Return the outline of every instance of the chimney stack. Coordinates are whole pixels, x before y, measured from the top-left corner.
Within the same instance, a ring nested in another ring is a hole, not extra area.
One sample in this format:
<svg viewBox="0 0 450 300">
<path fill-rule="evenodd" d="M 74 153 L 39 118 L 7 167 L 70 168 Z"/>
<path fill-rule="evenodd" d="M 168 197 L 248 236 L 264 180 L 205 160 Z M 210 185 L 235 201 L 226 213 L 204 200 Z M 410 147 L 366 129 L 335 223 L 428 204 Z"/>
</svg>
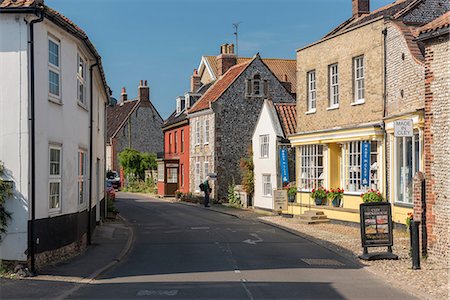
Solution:
<svg viewBox="0 0 450 300">
<path fill-rule="evenodd" d="M 352 0 L 352 16 L 354 17 L 358 17 L 362 15 L 362 14 L 366 14 L 370 13 L 370 0 Z"/>
<path fill-rule="evenodd" d="M 149 95 L 149 88 L 147 84 L 147 80 L 140 80 L 140 84 L 138 88 L 138 100 L 147 101 L 149 101 L 150 100 Z"/>
<path fill-rule="evenodd" d="M 121 102 L 122 103 L 126 101 L 127 101 L 127 95 L 126 88 L 124 87 L 122 87 L 121 96 L 120 98 Z"/>
<path fill-rule="evenodd" d="M 221 54 L 216 57 L 217 65 L 218 71 L 217 69 L 218 76 L 222 76 L 229 69 L 233 66 L 237 64 L 237 57 L 235 53 L 234 52 L 234 45 L 232 44 L 224 44 L 222 45 L 221 46 Z"/>
<path fill-rule="evenodd" d="M 191 87 L 190 91 L 193 93 L 197 92 L 197 91 L 201 86 L 201 79 L 198 73 L 197 69 L 194 69 L 193 75 L 191 77 Z"/>
</svg>

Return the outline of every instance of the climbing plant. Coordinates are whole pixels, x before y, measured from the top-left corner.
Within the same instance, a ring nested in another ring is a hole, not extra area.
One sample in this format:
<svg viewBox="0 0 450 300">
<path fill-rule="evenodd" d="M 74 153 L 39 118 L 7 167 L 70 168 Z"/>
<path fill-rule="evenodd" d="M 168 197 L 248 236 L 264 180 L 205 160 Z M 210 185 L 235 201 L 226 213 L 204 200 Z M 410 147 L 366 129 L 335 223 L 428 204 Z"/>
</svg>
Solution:
<svg viewBox="0 0 450 300">
<path fill-rule="evenodd" d="M 1 242 L 2 238 L 1 234 L 4 234 L 6 232 L 7 224 L 8 220 L 11 219 L 11 213 L 6 210 L 5 205 L 6 200 L 12 196 L 12 189 L 11 182 L 3 180 L 2 178 L 4 174 L 4 166 L 3 162 L 0 161 L 0 240 Z"/>
</svg>

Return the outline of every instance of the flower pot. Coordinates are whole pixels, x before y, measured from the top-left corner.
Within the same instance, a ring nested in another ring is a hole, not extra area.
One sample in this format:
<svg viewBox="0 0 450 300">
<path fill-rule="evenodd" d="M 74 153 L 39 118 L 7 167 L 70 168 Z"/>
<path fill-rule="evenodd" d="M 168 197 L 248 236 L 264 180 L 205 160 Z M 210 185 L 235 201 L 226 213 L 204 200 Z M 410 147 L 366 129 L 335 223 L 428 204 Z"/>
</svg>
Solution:
<svg viewBox="0 0 450 300">
<path fill-rule="evenodd" d="M 291 203 L 295 202 L 295 198 L 296 194 L 288 194 L 288 202 Z"/>
<path fill-rule="evenodd" d="M 315 204 L 318 205 L 324 205 L 326 200 L 326 198 L 315 198 Z"/>
<path fill-rule="evenodd" d="M 334 207 L 340 207 L 341 203 L 341 201 L 342 199 L 338 197 L 335 197 L 332 201 L 333 208 Z"/>
</svg>

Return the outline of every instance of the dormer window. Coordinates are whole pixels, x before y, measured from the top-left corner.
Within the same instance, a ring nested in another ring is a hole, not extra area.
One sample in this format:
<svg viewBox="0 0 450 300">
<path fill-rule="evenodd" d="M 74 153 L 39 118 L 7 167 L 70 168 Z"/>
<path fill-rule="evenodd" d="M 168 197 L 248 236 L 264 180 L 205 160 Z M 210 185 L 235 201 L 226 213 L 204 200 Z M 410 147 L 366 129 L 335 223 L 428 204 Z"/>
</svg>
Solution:
<svg viewBox="0 0 450 300">
<path fill-rule="evenodd" d="M 246 96 L 249 97 L 262 97 L 267 96 L 268 92 L 268 84 L 267 80 L 261 80 L 261 75 L 257 74 L 253 76 L 253 78 L 247 80 L 246 89 Z"/>
<path fill-rule="evenodd" d="M 176 113 L 179 114 L 185 107 L 185 98 L 181 96 L 176 99 Z"/>
</svg>

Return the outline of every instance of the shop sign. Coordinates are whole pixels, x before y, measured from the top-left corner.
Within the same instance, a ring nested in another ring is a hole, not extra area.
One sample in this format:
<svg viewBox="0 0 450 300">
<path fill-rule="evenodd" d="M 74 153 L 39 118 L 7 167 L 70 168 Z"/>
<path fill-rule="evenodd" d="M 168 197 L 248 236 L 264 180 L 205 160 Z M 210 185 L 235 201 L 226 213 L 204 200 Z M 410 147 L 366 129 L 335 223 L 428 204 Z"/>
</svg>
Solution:
<svg viewBox="0 0 450 300">
<path fill-rule="evenodd" d="M 274 210 L 279 211 L 283 211 L 287 210 L 287 205 L 288 201 L 287 190 L 283 189 L 281 190 L 274 190 L 273 193 L 273 206 Z"/>
<path fill-rule="evenodd" d="M 370 159 L 371 147 L 371 143 L 369 142 L 362 142 L 361 145 L 361 185 L 364 186 L 369 186 L 370 184 L 370 171 L 371 163 Z"/>
<path fill-rule="evenodd" d="M 398 120 L 394 121 L 394 136 L 397 137 L 412 137 L 413 135 L 413 120 L 411 119 L 407 119 L 405 120 Z"/>
<path fill-rule="evenodd" d="M 179 167 L 179 164 L 175 163 L 167 163 L 166 166 L 168 168 L 175 168 Z"/>
<path fill-rule="evenodd" d="M 288 161 L 288 149 L 286 148 L 282 148 L 279 150 L 280 160 L 280 170 L 282 181 L 283 183 L 291 181 L 289 180 Z"/>
</svg>

